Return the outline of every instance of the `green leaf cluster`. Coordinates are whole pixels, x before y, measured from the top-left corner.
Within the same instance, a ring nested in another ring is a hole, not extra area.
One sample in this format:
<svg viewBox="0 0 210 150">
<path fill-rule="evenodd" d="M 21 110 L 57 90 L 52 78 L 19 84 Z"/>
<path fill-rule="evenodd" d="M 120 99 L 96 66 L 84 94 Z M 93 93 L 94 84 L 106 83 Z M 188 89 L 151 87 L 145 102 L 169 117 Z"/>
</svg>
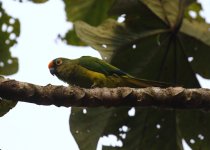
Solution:
<svg viewBox="0 0 210 150">
<path fill-rule="evenodd" d="M 106 19 L 109 17 L 108 14 L 109 8 L 111 7 L 114 0 L 102 0 L 104 1 L 96 0 L 90 0 L 86 1 L 82 0 L 74 0 L 76 1 L 70 0 L 64 0 L 65 5 L 65 9 L 67 16 L 67 20 L 70 21 L 74 21 L 72 22 L 79 20 L 85 21 L 87 23 L 91 25 L 96 26 L 100 24 Z M 80 46 L 83 46 L 87 44 L 85 43 L 79 39 L 75 31 L 75 26 L 72 27 L 74 28 L 68 31 L 63 39 L 64 40 L 66 40 L 68 44 Z"/>
<path fill-rule="evenodd" d="M 10 50 L 10 48 L 16 44 L 17 42 L 17 37 L 19 36 L 20 32 L 20 25 L 19 20 L 16 19 L 8 15 L 2 7 L 2 3 L 0 1 L 0 75 L 10 75 L 16 73 L 18 70 L 18 60 L 17 58 L 12 56 Z M 12 102 L 5 100 L 0 100 L 0 117 L 7 113 L 9 110 L 15 106 L 17 102 Z"/>
<path fill-rule="evenodd" d="M 16 106 L 17 102 L 6 100 L 0 98 L 0 117 L 4 116 L 4 115 L 10 111 L 10 109 L 11 109 Z"/>
<path fill-rule="evenodd" d="M 205 19 L 200 16 L 201 6 L 196 0 L 163 0 L 159 1 L 153 0 L 119 0 L 111 1 L 108 5 L 98 0 L 93 0 L 86 2 L 71 0 L 65 1 L 66 9 L 68 20 L 74 22 L 74 27 L 70 32 L 75 33 L 65 37 L 69 44 L 79 45 L 83 45 L 81 40 L 88 45 L 99 51 L 103 59 L 118 67 L 134 76 L 141 78 L 169 82 L 189 88 L 200 86 L 195 74 L 198 74 L 206 78 L 210 79 L 210 29 L 210 25 L 205 22 Z M 91 150 L 96 149 L 99 139 L 104 136 L 115 135 L 122 143 L 122 147 L 104 146 L 103 149 L 120 149 L 124 150 L 131 149 L 140 149 L 183 150 L 182 140 L 184 139 L 193 149 L 199 149 L 206 150 L 210 148 L 209 139 L 210 141 L 210 114 L 197 110 L 166 110 L 155 108 L 132 108 L 135 113 L 132 117 L 129 113 L 131 108 L 122 107 L 118 108 L 90 108 L 83 110 L 83 108 L 72 108 L 72 112 L 70 118 L 70 128 L 81 150 Z M 119 17 L 124 18 L 123 22 L 119 21 Z M 192 12 L 196 15 L 191 16 Z M 127 131 L 122 129 L 126 127 Z"/>
<path fill-rule="evenodd" d="M 0 48 L 0 75 L 10 75 L 16 73 L 18 70 L 18 61 L 16 57 L 12 57 L 11 54 L 10 49 L 15 43 L 16 45 L 18 35 L 19 37 L 20 29 L 20 25 L 18 20 L 14 18 L 13 18 L 7 14 L 6 13 L 2 7 L 2 4 L 0 3 L 0 42 L 1 47 Z"/>
</svg>

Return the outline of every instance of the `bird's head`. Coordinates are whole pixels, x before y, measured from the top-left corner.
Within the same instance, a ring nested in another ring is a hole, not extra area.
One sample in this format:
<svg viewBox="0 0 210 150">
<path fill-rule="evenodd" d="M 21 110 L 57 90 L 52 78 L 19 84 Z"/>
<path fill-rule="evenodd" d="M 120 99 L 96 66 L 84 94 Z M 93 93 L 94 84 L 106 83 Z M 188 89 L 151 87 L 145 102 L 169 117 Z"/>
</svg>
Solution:
<svg viewBox="0 0 210 150">
<path fill-rule="evenodd" d="M 56 75 L 59 79 L 64 80 L 66 80 L 67 77 L 72 75 L 70 74 L 75 71 L 74 70 L 74 69 L 77 63 L 77 61 L 71 59 L 63 58 L 59 57 L 61 58 L 57 58 L 51 61 L 48 65 L 49 70 L 52 75 Z"/>
<path fill-rule="evenodd" d="M 48 64 L 48 66 L 49 70 L 52 75 L 54 75 L 61 80 L 70 84 L 76 84 L 72 82 L 76 81 L 75 80 L 75 70 L 78 66 L 78 59 L 73 59 L 61 58 L 57 58 L 53 60 Z"/>
<path fill-rule="evenodd" d="M 53 60 L 48 64 L 48 66 L 49 70 L 52 75 L 55 75 L 57 72 L 57 68 L 63 64 L 63 62 L 64 58 L 57 58 Z"/>
</svg>

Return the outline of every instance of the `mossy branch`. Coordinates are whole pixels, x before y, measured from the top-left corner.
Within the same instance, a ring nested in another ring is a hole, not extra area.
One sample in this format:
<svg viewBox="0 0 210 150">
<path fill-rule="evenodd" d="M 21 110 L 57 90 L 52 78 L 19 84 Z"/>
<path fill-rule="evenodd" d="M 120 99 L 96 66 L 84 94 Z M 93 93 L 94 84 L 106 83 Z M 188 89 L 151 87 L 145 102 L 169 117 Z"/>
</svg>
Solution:
<svg viewBox="0 0 210 150">
<path fill-rule="evenodd" d="M 180 87 L 171 87 L 163 89 L 157 87 L 141 88 L 117 87 L 119 88 L 99 88 L 87 89 L 73 86 L 71 87 L 48 85 L 44 86 L 34 85 L 34 84 L 7 79 L 0 77 L 0 97 L 6 99 L 14 101 L 19 101 L 37 104 L 40 105 L 50 105 L 70 107 L 72 106 L 81 107 L 94 107 L 103 106 L 108 107 L 115 106 L 140 106 L 144 107 L 157 106 L 157 107 L 185 109 L 189 108 L 202 109 L 210 109 L 210 89 L 187 89 Z"/>
</svg>

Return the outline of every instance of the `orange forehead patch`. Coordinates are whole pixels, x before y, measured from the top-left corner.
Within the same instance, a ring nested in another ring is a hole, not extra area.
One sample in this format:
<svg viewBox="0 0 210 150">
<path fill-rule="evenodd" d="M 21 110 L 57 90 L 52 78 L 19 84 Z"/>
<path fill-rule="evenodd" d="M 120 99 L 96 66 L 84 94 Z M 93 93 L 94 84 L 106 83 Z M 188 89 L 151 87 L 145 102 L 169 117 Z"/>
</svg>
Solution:
<svg viewBox="0 0 210 150">
<path fill-rule="evenodd" d="M 53 66 L 53 61 L 52 61 L 48 64 L 48 68 L 53 68 L 54 64 Z"/>
</svg>

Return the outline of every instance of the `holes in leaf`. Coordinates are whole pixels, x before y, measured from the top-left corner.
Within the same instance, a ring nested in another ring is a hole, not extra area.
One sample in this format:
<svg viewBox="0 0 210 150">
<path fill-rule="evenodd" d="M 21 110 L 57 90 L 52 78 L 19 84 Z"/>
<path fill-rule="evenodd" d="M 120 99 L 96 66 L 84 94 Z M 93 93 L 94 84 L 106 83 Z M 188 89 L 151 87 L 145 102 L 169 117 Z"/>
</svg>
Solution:
<svg viewBox="0 0 210 150">
<path fill-rule="evenodd" d="M 122 132 L 128 132 L 129 130 L 128 126 L 124 125 L 120 128 L 119 127 L 119 131 Z"/>
<path fill-rule="evenodd" d="M 194 11 L 190 10 L 189 13 L 189 14 L 192 18 L 196 18 L 197 17 L 197 13 Z"/>
<path fill-rule="evenodd" d="M 188 61 L 191 62 L 192 62 L 194 58 L 192 57 L 188 57 Z"/>
<path fill-rule="evenodd" d="M 102 44 L 103 49 L 104 48 L 107 48 L 107 45 L 106 44 Z"/>
<path fill-rule="evenodd" d="M 132 49 L 136 49 L 136 44 L 133 44 L 132 47 Z"/>
<path fill-rule="evenodd" d="M 9 33 L 11 33 L 13 31 L 13 27 L 12 26 L 8 26 L 7 31 Z"/>
<path fill-rule="evenodd" d="M 77 130 L 74 132 L 78 134 L 80 132 Z"/>
<path fill-rule="evenodd" d="M 120 133 L 119 136 L 123 139 L 127 138 L 126 137 L 126 134 L 124 133 Z"/>
<path fill-rule="evenodd" d="M 83 109 L 83 114 L 87 114 L 87 109 Z"/>
<path fill-rule="evenodd" d="M 156 128 L 159 129 L 161 128 L 161 125 L 160 124 L 156 124 Z"/>
<path fill-rule="evenodd" d="M 102 145 L 116 147 L 122 147 L 123 146 L 123 142 L 117 138 L 117 136 L 111 134 L 107 136 L 104 136 L 99 139 L 98 146 Z M 98 150 L 98 147 L 97 148 Z"/>
<path fill-rule="evenodd" d="M 0 62 L 0 67 L 4 67 L 4 62 Z"/>
<path fill-rule="evenodd" d="M 7 39 L 5 42 L 5 44 L 9 45 L 10 44 L 10 40 Z"/>
<path fill-rule="evenodd" d="M 10 40 L 15 40 L 16 39 L 16 35 L 13 33 L 11 33 L 9 37 Z"/>
<path fill-rule="evenodd" d="M 132 117 L 135 116 L 135 108 L 133 106 L 128 112 L 128 116 Z"/>
<path fill-rule="evenodd" d="M 14 24 L 15 23 L 15 19 L 14 18 L 10 18 L 9 22 L 10 24 Z"/>
<path fill-rule="evenodd" d="M 189 145 L 184 138 L 183 140 L 182 138 L 182 143 L 184 150 L 192 150 Z"/>
<path fill-rule="evenodd" d="M 124 22 L 126 18 L 125 19 L 126 15 L 127 14 L 122 14 L 122 15 L 118 17 L 117 22 L 120 23 Z"/>
<path fill-rule="evenodd" d="M 6 32 L 7 28 L 7 26 L 4 22 L 2 25 L 2 31 L 5 32 Z"/>
<path fill-rule="evenodd" d="M 122 131 L 124 132 L 128 132 L 128 127 L 124 125 L 122 127 Z"/>
<path fill-rule="evenodd" d="M 202 134 L 198 134 L 198 138 L 201 140 L 204 140 L 204 136 Z"/>
<path fill-rule="evenodd" d="M 193 144 L 195 143 L 195 140 L 194 139 L 190 139 L 190 143 Z"/>
<path fill-rule="evenodd" d="M 14 63 L 13 62 L 12 59 L 8 59 L 7 63 L 10 64 Z"/>
</svg>

